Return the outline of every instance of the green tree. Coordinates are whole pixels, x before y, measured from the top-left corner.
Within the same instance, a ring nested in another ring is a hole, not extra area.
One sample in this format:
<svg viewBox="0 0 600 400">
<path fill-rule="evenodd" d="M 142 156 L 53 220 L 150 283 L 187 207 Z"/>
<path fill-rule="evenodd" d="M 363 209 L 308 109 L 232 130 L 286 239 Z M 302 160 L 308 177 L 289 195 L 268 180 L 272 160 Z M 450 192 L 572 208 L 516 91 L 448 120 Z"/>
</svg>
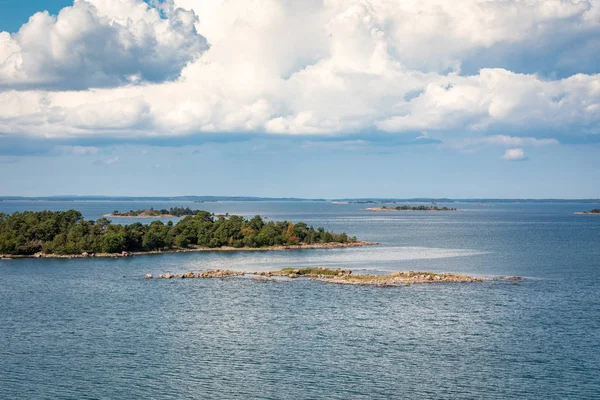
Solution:
<svg viewBox="0 0 600 400">
<path fill-rule="evenodd" d="M 107 253 L 120 253 L 126 249 L 126 239 L 124 233 L 116 233 L 110 232 L 105 234 L 102 238 L 102 252 Z"/>
</svg>

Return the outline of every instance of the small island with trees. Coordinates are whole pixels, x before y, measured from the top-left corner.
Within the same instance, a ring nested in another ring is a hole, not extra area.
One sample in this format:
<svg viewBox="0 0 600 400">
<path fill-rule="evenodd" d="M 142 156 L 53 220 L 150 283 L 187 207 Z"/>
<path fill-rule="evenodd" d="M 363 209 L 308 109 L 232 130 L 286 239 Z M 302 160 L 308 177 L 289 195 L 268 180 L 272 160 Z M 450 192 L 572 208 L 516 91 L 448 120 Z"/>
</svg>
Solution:
<svg viewBox="0 0 600 400">
<path fill-rule="evenodd" d="M 157 221 L 146 224 L 138 222 L 126 225 L 114 224 L 107 218 L 101 218 L 96 221 L 86 221 L 78 210 L 63 211 L 16 212 L 11 215 L 0 213 L 0 258 L 45 257 L 89 257 L 96 256 L 111 257 L 170 252 L 253 250 L 278 250 L 351 247 L 373 244 L 360 241 L 343 233 L 333 233 L 321 228 L 316 229 L 303 222 L 294 223 L 289 221 L 265 222 L 259 215 L 249 219 L 235 215 L 215 215 L 206 211 L 198 211 L 192 216 L 186 216 L 176 223 Z"/>
<path fill-rule="evenodd" d="M 135 210 L 131 210 L 127 212 L 121 212 L 116 210 L 109 214 L 105 214 L 104 217 L 121 218 L 176 218 L 186 216 L 192 216 L 198 214 L 202 210 L 194 210 L 187 207 L 173 207 L 169 209 L 164 209 L 156 210 L 152 207 L 148 209 Z"/>
<path fill-rule="evenodd" d="M 403 206 L 389 207 L 385 206 L 368 208 L 365 210 L 370 211 L 457 211 L 457 208 L 440 207 L 436 206 L 429 206 L 421 205 L 417 206 L 401 205 Z"/>
<path fill-rule="evenodd" d="M 600 215 L 600 209 L 593 209 L 589 211 L 579 212 L 575 212 L 574 214 L 594 215 Z"/>
</svg>

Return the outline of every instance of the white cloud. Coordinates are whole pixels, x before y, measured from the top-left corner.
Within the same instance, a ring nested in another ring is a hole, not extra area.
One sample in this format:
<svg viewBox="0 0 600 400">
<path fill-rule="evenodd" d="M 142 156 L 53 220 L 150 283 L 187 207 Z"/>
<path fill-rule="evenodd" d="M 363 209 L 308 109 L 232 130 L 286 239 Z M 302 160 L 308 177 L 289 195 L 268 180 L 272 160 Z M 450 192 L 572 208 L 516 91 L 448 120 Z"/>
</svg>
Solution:
<svg viewBox="0 0 600 400">
<path fill-rule="evenodd" d="M 339 73 L 326 65 L 313 66 L 285 80 L 275 80 L 248 92 L 248 86 L 231 85 L 214 65 L 194 65 L 187 68 L 198 68 L 202 72 L 175 83 L 73 92 L 12 91 L 0 93 L 0 131 L 48 137 L 63 137 L 105 135 L 127 137 L 175 136 L 203 132 L 262 132 L 286 134 L 328 134 L 355 132 L 376 128 L 391 133 L 426 131 L 437 136 L 465 132 L 475 136 L 500 131 L 516 136 L 532 130 L 546 132 L 546 136 L 562 131 L 577 135 L 597 132 L 600 125 L 600 75 L 580 75 L 557 81 L 544 81 L 533 75 L 517 75 L 504 70 L 483 70 L 480 75 L 467 77 L 388 70 L 390 76 Z M 425 85 L 424 93 L 407 101 L 403 97 L 418 85 Z"/>
<path fill-rule="evenodd" d="M 160 81 L 177 77 L 185 64 L 194 59 L 207 48 L 205 39 L 196 32 L 194 24 L 196 17 L 194 12 L 176 8 L 168 1 L 157 8 L 150 7 L 143 0 L 76 0 L 72 6 L 62 9 L 56 17 L 44 12 L 38 12 L 16 33 L 0 32 L 0 87 L 86 88 L 92 86 L 111 86 L 130 82 L 135 83 L 141 80 Z"/>
<path fill-rule="evenodd" d="M 514 148 L 512 149 L 508 149 L 504 154 L 502 158 L 502 159 L 510 161 L 522 161 L 526 160 L 526 157 L 523 149 L 519 148 Z"/>
<path fill-rule="evenodd" d="M 374 46 L 373 38 L 377 38 L 380 50 L 387 51 L 408 69 L 439 72 L 460 69 L 464 60 L 478 56 L 481 51 L 496 49 L 513 55 L 508 59 L 518 59 L 521 52 L 531 52 L 531 47 L 550 49 L 555 42 L 569 43 L 569 49 L 586 47 L 598 37 L 598 1 L 558 0 L 501 1 L 448 0 L 306 0 L 301 2 L 286 0 L 257 0 L 250 2 L 226 0 L 175 0 L 179 6 L 195 10 L 200 17 L 197 27 L 215 47 L 232 42 L 230 32 L 247 31 L 246 42 L 253 43 L 252 50 L 263 45 L 251 39 L 267 34 L 271 37 L 267 47 L 273 47 L 272 53 L 286 52 L 293 59 L 309 54 L 313 56 L 328 50 L 336 54 L 336 59 L 350 66 L 357 66 L 366 61 L 364 57 L 354 57 L 359 53 L 363 55 L 370 52 Z M 290 44 L 291 51 L 279 46 L 282 40 Z M 277 57 L 278 62 L 291 64 L 287 58 Z"/>
<path fill-rule="evenodd" d="M 0 92 L 0 132 L 18 136 L 65 137 L 172 137 L 206 132 L 334 135 L 379 130 L 390 134 L 425 132 L 436 138 L 471 137 L 449 145 L 469 149 L 485 146 L 524 147 L 555 144 L 555 139 L 539 139 L 559 134 L 584 135 L 600 131 L 600 74 L 579 74 L 559 79 L 500 68 L 484 68 L 472 75 L 461 75 L 463 63 L 485 64 L 486 58 L 478 56 L 483 51 L 507 55 L 526 54 L 533 48 L 554 46 L 558 36 L 575 44 L 552 50 L 553 62 L 569 54 L 573 46 L 588 46 L 595 40 L 600 41 L 599 1 L 477 1 L 315 0 L 256 0 L 248 3 L 231 0 L 176 0 L 164 7 L 167 20 L 139 0 L 81 0 L 55 18 L 39 14 L 15 35 L 0 35 L 0 54 L 16 54 L 18 49 L 31 49 L 32 64 L 15 69 L 16 55 L 0 67 L 0 77 L 11 82 L 41 83 L 37 90 L 13 90 Z M 148 80 L 162 80 L 182 70 L 176 81 L 80 91 L 42 91 L 46 84 L 63 82 L 70 75 L 84 83 Z M 63 51 L 46 49 L 40 32 L 61 44 Z M 61 64 L 75 53 L 87 62 L 70 67 L 70 63 Z M 206 47 L 201 35 L 207 38 L 211 48 L 194 59 Z M 591 63 L 596 55 L 584 52 L 582 57 Z M 155 70 L 161 75 L 154 79 L 149 72 Z"/>
</svg>

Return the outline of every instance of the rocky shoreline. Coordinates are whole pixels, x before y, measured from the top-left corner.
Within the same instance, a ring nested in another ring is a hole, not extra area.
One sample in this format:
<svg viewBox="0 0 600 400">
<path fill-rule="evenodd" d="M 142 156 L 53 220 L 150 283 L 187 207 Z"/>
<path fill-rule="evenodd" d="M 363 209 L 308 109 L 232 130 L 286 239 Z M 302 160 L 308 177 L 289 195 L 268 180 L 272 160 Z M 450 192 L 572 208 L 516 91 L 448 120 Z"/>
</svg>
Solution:
<svg viewBox="0 0 600 400">
<path fill-rule="evenodd" d="M 190 271 L 182 274 L 173 274 L 169 273 L 158 275 L 157 279 L 200 279 L 237 277 L 251 275 L 254 280 L 266 281 L 287 280 L 301 278 L 336 284 L 373 286 L 382 287 L 409 286 L 413 284 L 438 283 L 472 283 L 488 281 L 510 281 L 514 284 L 524 279 L 516 276 L 497 278 L 473 277 L 465 275 L 445 273 L 419 272 L 412 271 L 406 272 L 397 272 L 386 275 L 369 275 L 353 274 L 351 270 L 343 269 L 331 269 L 324 267 L 317 268 L 288 268 L 276 271 L 246 272 L 219 269 L 203 271 L 195 273 Z M 154 275 L 146 274 L 144 278 L 153 279 Z"/>
<path fill-rule="evenodd" d="M 294 250 L 317 249 L 329 249 L 357 247 L 376 245 L 377 243 L 362 241 L 339 243 L 335 242 L 329 243 L 302 244 L 296 245 L 287 245 L 273 246 L 254 248 L 246 247 L 238 248 L 225 246 L 216 248 L 198 247 L 194 248 L 176 249 L 161 251 L 131 252 L 111 253 L 86 253 L 67 255 L 38 253 L 31 255 L 20 255 L 0 254 L 0 260 L 22 259 L 29 258 L 52 258 L 67 259 L 90 258 L 116 258 L 164 254 L 202 252 L 224 252 L 245 251 L 249 252 L 254 251 L 279 251 Z"/>
<path fill-rule="evenodd" d="M 246 274 L 243 272 L 228 270 L 222 270 L 218 269 L 216 270 L 209 270 L 196 273 L 190 271 L 183 274 L 173 274 L 169 273 L 158 275 L 156 279 L 170 279 L 177 278 L 181 279 L 218 278 L 222 278 L 236 276 L 242 276 Z M 154 277 L 150 274 L 146 274 L 144 278 L 148 279 L 152 279 Z"/>
</svg>

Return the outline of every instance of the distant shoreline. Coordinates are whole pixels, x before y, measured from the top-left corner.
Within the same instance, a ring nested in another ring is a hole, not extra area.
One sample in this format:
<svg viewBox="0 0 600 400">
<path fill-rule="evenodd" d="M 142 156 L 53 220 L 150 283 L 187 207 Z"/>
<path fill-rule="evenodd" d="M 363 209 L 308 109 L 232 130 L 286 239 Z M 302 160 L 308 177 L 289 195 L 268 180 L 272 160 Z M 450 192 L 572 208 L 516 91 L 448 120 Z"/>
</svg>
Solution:
<svg viewBox="0 0 600 400">
<path fill-rule="evenodd" d="M 389 207 L 385 208 L 381 207 L 373 207 L 364 209 L 365 211 L 380 212 L 390 211 L 399 212 L 455 212 L 459 210 L 453 209 L 436 209 L 434 208 L 418 210 L 419 209 L 397 209 L 393 207 Z"/>
<path fill-rule="evenodd" d="M 403 203 L 407 202 L 428 203 L 434 202 L 439 203 L 557 203 L 566 203 L 579 204 L 600 203 L 600 199 L 586 198 L 572 199 L 536 198 L 526 198 L 522 199 L 514 198 L 374 198 L 336 198 L 332 199 L 288 198 L 276 198 L 244 196 L 155 196 L 96 196 L 92 195 L 86 196 L 69 195 L 63 196 L 21 196 L 8 195 L 0 196 L 0 200 L 7 201 L 100 201 L 104 202 L 109 201 L 121 202 L 125 201 L 148 202 L 152 201 L 171 202 L 239 202 L 269 202 L 273 201 L 292 202 L 313 202 L 360 203 L 370 202 L 383 203 Z"/>
<path fill-rule="evenodd" d="M 574 212 L 575 215 L 600 215 L 600 213 L 594 212 Z"/>
<path fill-rule="evenodd" d="M 120 258 L 151 255 L 200 252 L 237 252 L 244 251 L 248 252 L 267 251 L 304 250 L 313 249 L 331 249 L 357 247 L 376 245 L 378 243 L 363 241 L 355 241 L 357 242 L 337 243 L 323 243 L 290 245 L 281 245 L 255 248 L 247 247 L 236 248 L 227 246 L 215 248 L 202 247 L 178 249 L 174 249 L 162 251 L 129 252 L 115 253 L 87 253 L 66 255 L 37 253 L 32 255 L 20 255 L 0 254 L 0 260 L 26 259 L 37 258 L 62 259 L 110 258 Z"/>
</svg>

